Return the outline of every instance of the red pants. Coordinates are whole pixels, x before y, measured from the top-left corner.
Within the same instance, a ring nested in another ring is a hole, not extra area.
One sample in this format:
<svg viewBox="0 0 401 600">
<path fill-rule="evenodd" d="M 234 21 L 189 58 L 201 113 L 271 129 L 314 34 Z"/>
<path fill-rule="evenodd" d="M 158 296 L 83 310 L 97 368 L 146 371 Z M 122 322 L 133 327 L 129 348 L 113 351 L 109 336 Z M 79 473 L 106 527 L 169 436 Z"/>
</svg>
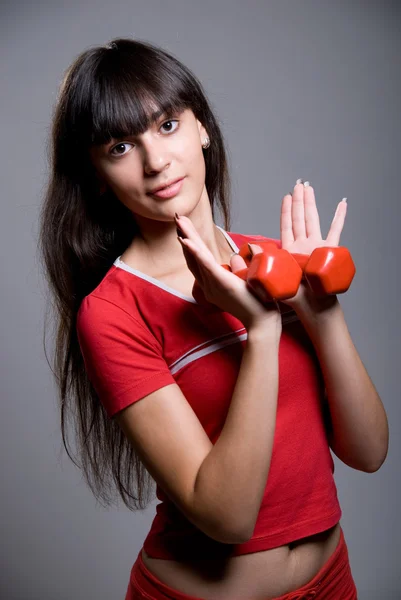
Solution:
<svg viewBox="0 0 401 600">
<path fill-rule="evenodd" d="M 301 600 L 313 598 L 321 600 L 357 600 L 357 590 L 351 572 L 347 547 L 342 529 L 339 543 L 336 549 L 313 579 L 299 589 L 277 597 L 273 600 Z M 175 590 L 159 580 L 148 570 L 142 559 L 140 551 L 131 571 L 130 579 L 125 600 L 202 600 L 201 598 L 190 596 L 182 592 Z"/>
</svg>

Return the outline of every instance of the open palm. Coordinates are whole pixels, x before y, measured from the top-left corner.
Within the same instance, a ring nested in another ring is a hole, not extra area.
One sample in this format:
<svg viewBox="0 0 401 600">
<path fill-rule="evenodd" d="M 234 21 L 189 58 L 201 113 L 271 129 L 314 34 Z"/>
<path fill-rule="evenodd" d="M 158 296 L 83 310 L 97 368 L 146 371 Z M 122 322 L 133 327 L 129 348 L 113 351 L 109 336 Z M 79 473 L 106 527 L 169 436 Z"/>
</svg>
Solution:
<svg viewBox="0 0 401 600">
<path fill-rule="evenodd" d="M 328 234 L 326 240 L 322 239 L 319 216 L 316 204 L 314 190 L 310 185 L 305 186 L 303 183 L 297 183 L 294 188 L 293 195 L 287 194 L 283 199 L 282 204 L 280 226 L 282 248 L 292 253 L 306 254 L 310 255 L 315 248 L 325 246 L 338 246 L 339 244 L 347 210 L 347 203 L 343 200 L 339 203 Z"/>
<path fill-rule="evenodd" d="M 289 194 L 283 197 L 280 225 L 282 248 L 293 254 L 303 254 L 310 255 L 317 247 L 335 247 L 339 245 L 341 233 L 344 225 L 347 208 L 346 198 L 339 203 L 328 234 L 326 240 L 322 239 L 319 216 L 316 204 L 314 191 L 311 186 L 297 183 L 294 188 L 293 195 Z M 335 296 L 322 299 L 315 298 L 309 285 L 303 279 L 295 296 L 282 301 L 297 311 L 305 307 L 317 311 L 330 306 L 337 301 Z"/>
</svg>

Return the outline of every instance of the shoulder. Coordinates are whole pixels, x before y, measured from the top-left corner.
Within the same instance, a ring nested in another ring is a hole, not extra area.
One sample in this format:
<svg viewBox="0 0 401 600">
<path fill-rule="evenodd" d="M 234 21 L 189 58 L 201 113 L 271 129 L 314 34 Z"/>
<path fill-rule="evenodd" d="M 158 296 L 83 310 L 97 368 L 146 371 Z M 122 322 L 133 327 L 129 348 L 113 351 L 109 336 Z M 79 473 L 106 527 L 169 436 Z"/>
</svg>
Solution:
<svg viewBox="0 0 401 600">
<path fill-rule="evenodd" d="M 135 335 L 152 339 L 153 344 L 154 341 L 148 329 L 143 321 L 136 312 L 128 308 L 127 303 L 121 300 L 116 296 L 108 297 L 94 291 L 90 294 L 84 297 L 78 310 L 76 321 L 76 325 L 79 341 L 81 341 L 85 338 L 99 341 L 102 336 L 110 341 L 115 341 L 116 339 L 131 338 Z"/>
<path fill-rule="evenodd" d="M 124 270 L 117 268 L 115 261 L 98 285 L 87 295 L 81 301 L 77 314 L 77 325 L 79 328 L 90 324 L 104 328 L 109 324 L 122 323 L 122 322 L 129 323 L 130 327 L 136 324 L 141 327 L 145 327 L 137 305 L 137 300 L 141 287 L 136 280 L 134 285 L 131 275 L 127 274 Z"/>
</svg>

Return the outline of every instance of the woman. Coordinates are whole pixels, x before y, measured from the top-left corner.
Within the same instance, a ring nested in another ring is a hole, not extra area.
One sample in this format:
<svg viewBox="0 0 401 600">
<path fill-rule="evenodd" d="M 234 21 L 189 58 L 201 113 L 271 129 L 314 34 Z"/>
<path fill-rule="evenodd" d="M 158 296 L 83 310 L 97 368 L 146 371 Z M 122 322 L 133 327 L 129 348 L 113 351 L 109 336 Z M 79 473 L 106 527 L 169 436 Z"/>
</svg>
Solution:
<svg viewBox="0 0 401 600">
<path fill-rule="evenodd" d="M 267 238 L 230 232 L 229 185 L 223 136 L 197 78 L 172 55 L 148 43 L 119 38 L 106 47 L 91 48 L 80 55 L 65 74 L 54 116 L 52 136 L 52 172 L 41 216 L 41 249 L 58 311 L 58 333 L 54 364 L 60 387 L 62 432 L 67 454 L 66 423 L 71 410 L 86 479 L 96 497 L 108 504 L 113 484 L 129 509 L 146 507 L 153 478 L 157 485 L 157 514 L 131 572 L 126 598 L 225 599 L 322 598 L 339 600 L 357 598 L 342 530 L 330 448 L 349 466 L 368 472 L 376 471 L 387 456 L 388 430 L 384 407 L 352 343 L 337 296 L 317 300 L 303 281 L 294 297 L 279 303 L 262 303 L 234 273 L 246 265 L 237 250 L 246 241 L 254 254 L 262 250 L 256 243 Z M 338 246 L 347 204 L 341 201 L 326 241 L 322 239 L 312 186 L 299 180 L 282 204 L 280 248 L 309 255 L 317 246 Z M 196 278 L 207 302 L 197 302 L 191 292 Z M 214 225 L 216 207 L 222 211 L 225 229 Z M 233 272 L 220 267 L 229 263 Z"/>
</svg>

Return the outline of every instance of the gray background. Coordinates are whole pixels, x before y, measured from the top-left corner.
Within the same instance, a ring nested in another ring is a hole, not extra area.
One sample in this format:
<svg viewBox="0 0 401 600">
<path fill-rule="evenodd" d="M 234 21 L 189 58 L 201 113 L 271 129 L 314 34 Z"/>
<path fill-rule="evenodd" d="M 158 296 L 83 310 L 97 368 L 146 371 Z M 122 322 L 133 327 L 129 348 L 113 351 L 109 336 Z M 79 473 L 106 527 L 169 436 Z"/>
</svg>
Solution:
<svg viewBox="0 0 401 600">
<path fill-rule="evenodd" d="M 335 473 L 353 574 L 362 600 L 401 598 L 400 553 L 400 372 L 399 267 L 400 193 L 400 6 L 399 2 L 287 1 L 122 1 L 69 1 L 64 7 L 60 1 L 2 4 L 0 33 L 1 63 L 1 208 L 2 344 L 1 351 L 2 413 L 0 421 L 1 466 L 1 598 L 8 600 L 123 600 L 130 572 L 153 518 L 155 502 L 144 512 L 132 513 L 122 506 L 107 510 L 99 508 L 77 470 L 62 450 L 55 386 L 43 352 L 42 339 L 46 290 L 36 254 L 39 210 L 47 174 L 45 147 L 52 109 L 63 72 L 80 51 L 121 36 L 135 37 L 155 43 L 174 53 L 200 77 L 226 135 L 233 183 L 233 231 L 279 237 L 280 201 L 300 177 L 310 180 L 315 189 L 324 238 L 338 202 L 346 195 L 349 207 L 341 242 L 350 249 L 358 270 L 349 292 L 340 298 L 354 343 L 384 403 L 390 423 L 390 451 L 380 471 L 371 475 L 348 468 L 335 457 Z"/>
</svg>

